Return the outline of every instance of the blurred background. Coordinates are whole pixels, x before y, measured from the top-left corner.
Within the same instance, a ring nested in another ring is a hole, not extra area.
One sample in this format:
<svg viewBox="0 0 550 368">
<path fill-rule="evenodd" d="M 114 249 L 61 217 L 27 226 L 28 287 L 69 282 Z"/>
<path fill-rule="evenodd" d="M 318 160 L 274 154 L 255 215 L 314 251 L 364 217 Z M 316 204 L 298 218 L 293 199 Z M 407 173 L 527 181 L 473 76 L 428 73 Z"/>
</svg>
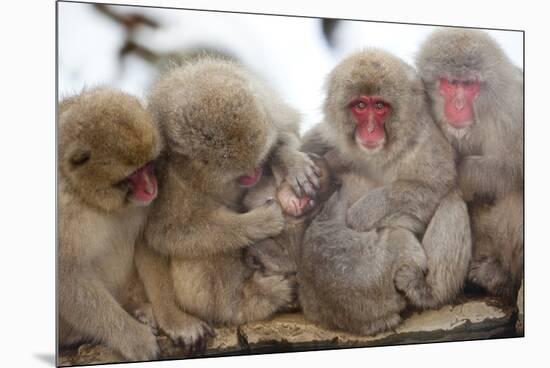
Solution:
<svg viewBox="0 0 550 368">
<path fill-rule="evenodd" d="M 60 98 L 79 92 L 84 86 L 108 85 L 121 89 L 142 98 L 146 98 L 150 86 L 160 72 L 172 62 L 179 62 L 198 53 L 208 53 L 228 56 L 243 63 L 270 83 L 289 103 L 303 114 L 302 132 L 322 119 L 321 105 L 324 98 L 323 84 L 326 76 L 341 59 L 355 50 L 367 47 L 381 47 L 395 54 L 410 64 L 414 64 L 414 58 L 420 44 L 435 27 L 426 26 L 310 18 L 291 17 L 122 6 L 59 2 L 58 7 L 58 44 L 59 92 Z M 523 69 L 523 33 L 511 31 L 487 31 L 496 39 L 514 63 Z"/>
</svg>

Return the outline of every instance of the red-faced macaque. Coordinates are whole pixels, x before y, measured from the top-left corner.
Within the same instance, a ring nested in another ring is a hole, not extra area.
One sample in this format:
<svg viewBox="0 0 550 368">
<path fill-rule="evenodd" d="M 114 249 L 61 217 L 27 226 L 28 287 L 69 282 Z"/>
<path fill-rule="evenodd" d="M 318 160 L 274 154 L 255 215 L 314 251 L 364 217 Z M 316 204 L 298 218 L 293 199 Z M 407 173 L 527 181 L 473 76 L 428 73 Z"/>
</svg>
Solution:
<svg viewBox="0 0 550 368">
<path fill-rule="evenodd" d="M 328 201 L 306 231 L 298 264 L 299 299 L 306 317 L 327 326 L 361 334 L 370 334 L 393 328 L 401 320 L 400 313 L 409 303 L 418 307 L 433 307 L 454 301 L 462 290 L 471 254 L 471 237 L 466 205 L 458 193 L 453 150 L 430 117 L 420 79 L 413 68 L 389 53 L 376 49 L 356 53 L 343 60 L 329 75 L 324 109 L 325 119 L 305 135 L 302 150 L 322 155 L 333 151 L 346 170 L 339 176 L 343 188 Z"/>
<path fill-rule="evenodd" d="M 422 46 L 417 58 L 417 66 L 425 85 L 435 120 L 457 153 L 458 165 L 458 180 L 471 214 L 473 237 L 473 255 L 468 277 L 471 282 L 486 289 L 489 293 L 503 296 L 513 304 L 523 276 L 523 77 L 520 69 L 514 66 L 496 42 L 485 32 L 477 30 L 457 29 L 443 29 L 435 32 L 428 37 Z"/>
</svg>

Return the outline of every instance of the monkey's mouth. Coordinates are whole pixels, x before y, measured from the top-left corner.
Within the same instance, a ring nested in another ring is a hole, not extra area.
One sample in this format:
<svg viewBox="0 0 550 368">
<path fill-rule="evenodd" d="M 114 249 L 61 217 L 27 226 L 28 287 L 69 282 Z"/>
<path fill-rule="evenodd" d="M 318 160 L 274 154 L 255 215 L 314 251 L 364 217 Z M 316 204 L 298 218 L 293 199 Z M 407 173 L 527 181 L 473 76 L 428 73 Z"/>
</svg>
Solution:
<svg viewBox="0 0 550 368">
<path fill-rule="evenodd" d="M 237 179 L 239 183 L 241 186 L 246 188 L 251 187 L 257 184 L 258 183 L 262 176 L 263 170 L 261 166 L 256 168 L 252 171 L 252 172 L 245 175 L 241 176 Z"/>
<path fill-rule="evenodd" d="M 154 173 L 154 166 L 152 162 L 149 163 L 138 169 L 131 174 L 124 180 L 127 184 L 129 188 L 129 200 L 134 203 L 141 205 L 147 205 L 155 199 L 158 193 L 158 188 L 157 179 Z"/>
<path fill-rule="evenodd" d="M 355 140 L 359 147 L 366 151 L 371 153 L 374 152 L 378 151 L 380 149 L 384 146 L 386 141 L 385 136 L 381 137 L 376 140 L 366 140 L 361 138 L 360 134 L 355 134 Z"/>
</svg>

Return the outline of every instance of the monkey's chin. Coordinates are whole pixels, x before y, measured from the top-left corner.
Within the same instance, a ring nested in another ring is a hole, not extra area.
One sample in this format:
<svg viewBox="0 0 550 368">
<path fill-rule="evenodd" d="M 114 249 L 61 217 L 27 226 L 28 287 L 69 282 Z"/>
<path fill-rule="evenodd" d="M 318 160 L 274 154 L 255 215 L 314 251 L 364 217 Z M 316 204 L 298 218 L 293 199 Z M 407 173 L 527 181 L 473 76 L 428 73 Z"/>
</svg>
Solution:
<svg viewBox="0 0 550 368">
<path fill-rule="evenodd" d="M 367 154 L 371 155 L 379 153 L 384 147 L 386 142 L 385 138 L 381 139 L 381 140 L 375 143 L 371 143 L 363 142 L 356 134 L 355 140 L 357 144 L 361 151 Z"/>
<path fill-rule="evenodd" d="M 458 127 L 450 123 L 446 123 L 446 131 L 448 136 L 451 136 L 458 140 L 462 139 L 470 133 L 472 125 L 472 123 Z"/>
<path fill-rule="evenodd" d="M 146 200 L 138 199 L 132 196 L 130 196 L 128 200 L 132 207 L 146 207 L 150 205 L 154 200 L 156 197 L 156 193 L 155 196 L 150 199 Z"/>
</svg>

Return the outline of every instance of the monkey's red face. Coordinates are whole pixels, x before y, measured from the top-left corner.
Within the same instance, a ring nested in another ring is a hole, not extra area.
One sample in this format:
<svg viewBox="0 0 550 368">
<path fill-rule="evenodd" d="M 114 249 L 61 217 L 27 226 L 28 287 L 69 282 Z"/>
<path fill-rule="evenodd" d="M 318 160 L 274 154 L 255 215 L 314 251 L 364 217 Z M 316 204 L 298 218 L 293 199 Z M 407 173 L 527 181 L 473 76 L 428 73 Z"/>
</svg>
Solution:
<svg viewBox="0 0 550 368">
<path fill-rule="evenodd" d="M 158 190 L 157 183 L 157 179 L 154 173 L 154 167 L 152 161 L 144 166 L 138 169 L 128 176 L 125 180 L 128 184 L 130 189 L 129 196 L 130 201 L 139 205 L 147 205 L 153 201 L 156 198 Z"/>
<path fill-rule="evenodd" d="M 473 122 L 474 114 L 473 104 L 480 92 L 480 85 L 479 81 L 461 80 L 454 79 L 450 81 L 445 78 L 440 78 L 439 87 L 439 93 L 444 97 L 444 114 L 449 124 L 455 128 L 460 129 L 468 126 Z"/>
<path fill-rule="evenodd" d="M 238 177 L 238 181 L 240 186 L 247 188 L 251 187 L 257 184 L 261 178 L 262 176 L 262 171 L 263 173 L 262 167 L 256 167 L 252 172 L 242 176 Z"/>
<path fill-rule="evenodd" d="M 391 111 L 391 105 L 378 96 L 361 96 L 352 100 L 349 106 L 354 117 L 356 125 L 355 134 L 356 141 L 365 149 L 369 151 L 376 150 L 384 146 L 386 139 L 386 134 L 384 125 Z"/>
</svg>

